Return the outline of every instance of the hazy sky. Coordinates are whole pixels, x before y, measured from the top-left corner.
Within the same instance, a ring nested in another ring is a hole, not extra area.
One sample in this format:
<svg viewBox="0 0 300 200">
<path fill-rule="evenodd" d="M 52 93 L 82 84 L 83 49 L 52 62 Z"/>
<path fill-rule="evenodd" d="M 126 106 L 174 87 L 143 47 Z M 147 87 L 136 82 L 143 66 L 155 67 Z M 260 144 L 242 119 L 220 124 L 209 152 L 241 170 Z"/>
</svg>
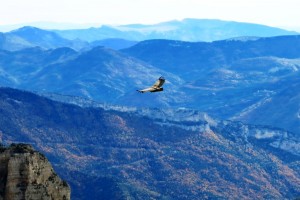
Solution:
<svg viewBox="0 0 300 200">
<path fill-rule="evenodd" d="M 149 24 L 166 21 L 174 19 L 192 18 L 211 19 L 219 19 L 235 21 L 256 23 L 285 28 L 300 30 L 300 23 L 299 0 L 1 0 L 0 15 L 0 25 L 17 24 L 22 23 L 46 21 L 51 22 L 86 23 L 109 24 L 121 24 L 138 23 Z"/>
</svg>

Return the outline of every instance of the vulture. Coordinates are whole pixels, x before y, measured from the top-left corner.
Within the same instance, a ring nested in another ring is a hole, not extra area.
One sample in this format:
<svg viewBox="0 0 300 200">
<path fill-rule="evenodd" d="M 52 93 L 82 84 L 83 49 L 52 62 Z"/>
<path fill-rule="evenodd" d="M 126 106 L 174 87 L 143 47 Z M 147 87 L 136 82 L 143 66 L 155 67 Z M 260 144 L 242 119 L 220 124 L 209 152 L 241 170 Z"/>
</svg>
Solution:
<svg viewBox="0 0 300 200">
<path fill-rule="evenodd" d="M 164 83 L 165 81 L 164 77 L 161 76 L 155 83 L 154 85 L 148 88 L 140 90 L 136 90 L 141 93 L 150 92 L 158 92 L 163 91 L 163 88 L 161 87 Z"/>
</svg>

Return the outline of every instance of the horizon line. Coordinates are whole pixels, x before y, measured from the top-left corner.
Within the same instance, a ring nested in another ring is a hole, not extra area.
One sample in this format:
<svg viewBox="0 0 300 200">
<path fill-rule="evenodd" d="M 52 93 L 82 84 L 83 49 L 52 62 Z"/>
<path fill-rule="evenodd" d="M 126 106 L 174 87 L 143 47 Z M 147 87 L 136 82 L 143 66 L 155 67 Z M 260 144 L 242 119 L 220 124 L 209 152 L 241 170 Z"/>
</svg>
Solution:
<svg viewBox="0 0 300 200">
<path fill-rule="evenodd" d="M 300 26 L 298 27 L 286 26 L 277 26 L 264 24 L 253 22 L 240 21 L 230 20 L 226 20 L 214 18 L 196 18 L 186 17 L 188 18 L 166 20 L 154 23 L 128 23 L 116 24 L 112 23 L 112 24 L 92 22 L 82 23 L 69 22 L 47 21 L 40 21 L 24 22 L 0 25 L 0 32 L 7 32 L 15 30 L 23 27 L 30 26 L 42 29 L 51 30 L 63 30 L 82 29 L 95 28 L 99 28 L 103 26 L 110 26 L 115 27 L 119 26 L 138 25 L 144 25 L 148 26 L 171 22 L 173 21 L 177 21 L 179 22 L 190 19 L 191 20 L 205 20 L 231 22 L 250 24 L 259 25 L 276 28 L 282 29 L 288 31 L 300 32 Z"/>
</svg>

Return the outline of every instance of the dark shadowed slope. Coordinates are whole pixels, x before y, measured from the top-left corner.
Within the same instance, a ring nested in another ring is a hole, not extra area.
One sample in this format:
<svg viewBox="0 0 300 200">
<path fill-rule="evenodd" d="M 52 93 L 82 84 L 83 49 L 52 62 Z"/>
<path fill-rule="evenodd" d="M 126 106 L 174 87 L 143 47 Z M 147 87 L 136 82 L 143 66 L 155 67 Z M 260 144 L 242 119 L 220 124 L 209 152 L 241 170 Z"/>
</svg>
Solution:
<svg viewBox="0 0 300 200">
<path fill-rule="evenodd" d="M 205 199 L 218 198 L 235 199 L 239 198 L 248 199 L 290 199 L 300 194 L 300 180 L 298 156 L 300 151 L 296 148 L 299 143 L 299 138 L 292 134 L 284 131 L 265 127 L 250 126 L 239 123 L 221 122 L 212 119 L 201 113 L 182 110 L 150 110 L 142 112 L 122 112 L 115 110 L 104 110 L 100 108 L 83 108 L 73 105 L 60 103 L 26 92 L 1 87 L 0 96 L 0 136 L 2 143 L 23 142 L 30 143 L 46 154 L 59 172 L 72 186 L 72 199 L 90 199 L 93 194 L 109 199 L 113 195 L 122 199 L 130 198 L 145 199 L 194 199 L 198 198 Z M 113 193 L 107 194 L 107 190 Z"/>
</svg>

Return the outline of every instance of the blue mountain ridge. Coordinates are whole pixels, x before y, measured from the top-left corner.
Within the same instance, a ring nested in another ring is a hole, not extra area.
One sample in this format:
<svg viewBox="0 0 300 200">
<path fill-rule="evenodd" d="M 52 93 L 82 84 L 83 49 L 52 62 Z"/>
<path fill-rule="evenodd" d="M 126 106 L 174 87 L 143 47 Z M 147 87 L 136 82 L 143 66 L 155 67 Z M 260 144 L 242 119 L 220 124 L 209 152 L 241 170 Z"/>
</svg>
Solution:
<svg viewBox="0 0 300 200">
<path fill-rule="evenodd" d="M 203 42 L 198 43 L 164 40 L 152 40 L 141 42 L 131 48 L 117 51 L 103 47 L 97 47 L 87 51 L 77 52 L 68 48 L 45 50 L 38 48 L 26 49 L 14 52 L 0 51 L 0 63 L 1 69 L 0 80 L 2 85 L 36 91 L 53 92 L 90 98 L 98 101 L 130 106 L 149 107 L 184 107 L 198 109 L 208 113 L 214 117 L 224 119 L 240 120 L 246 123 L 251 122 L 278 127 L 297 133 L 299 129 L 298 110 L 296 101 L 291 101 L 289 112 L 283 112 L 289 120 L 279 124 L 280 117 L 271 113 L 277 113 L 277 106 L 269 107 L 268 115 L 259 121 L 255 120 L 256 112 L 273 101 L 279 103 L 276 99 L 282 99 L 279 94 L 284 94 L 284 90 L 289 90 L 293 84 L 297 84 L 299 69 L 299 36 L 282 36 L 269 38 L 260 38 L 248 41 L 227 40 L 207 43 Z M 150 86 L 161 75 L 167 77 L 164 93 L 139 95 L 135 90 Z M 297 98 L 298 92 L 296 88 L 289 98 Z"/>
<path fill-rule="evenodd" d="M 28 48 L 39 47 L 45 49 L 53 49 L 57 48 L 68 47 L 78 51 L 87 50 L 97 46 L 105 46 L 114 49 L 118 49 L 127 48 L 137 43 L 133 41 L 128 41 L 123 39 L 115 38 L 106 39 L 102 40 L 98 40 L 90 42 L 76 38 L 70 40 L 62 37 L 58 34 L 53 31 L 49 30 L 40 29 L 35 27 L 26 26 L 6 33 L 0 33 L 0 49 L 5 50 L 11 51 L 15 51 L 22 50 Z"/>
<path fill-rule="evenodd" d="M 0 34 L 0 85 L 6 87 L 0 87 L 0 144 L 29 143 L 48 157 L 60 175 L 69 182 L 72 188 L 72 199 L 231 199 L 293 199 L 300 196 L 299 137 L 299 99 L 300 37 L 296 35 L 269 37 L 263 37 L 249 34 L 227 39 L 210 42 L 189 42 L 159 39 L 142 41 L 136 44 L 117 38 L 93 42 L 65 39 L 56 32 L 43 30 L 31 27 L 26 27 L 12 32 Z M 114 32 L 120 36 L 123 31 L 136 37 L 141 33 L 155 37 L 159 34 L 154 30 L 166 31 L 176 36 L 176 26 L 194 27 L 194 32 L 201 32 L 200 24 L 195 28 L 193 24 L 200 20 L 187 19 L 180 22 L 174 21 L 151 26 L 137 25 L 120 26 L 117 31 L 112 27 L 103 27 L 105 33 Z M 166 79 L 163 92 L 139 94 L 136 90 L 152 85 L 157 78 L 163 75 Z M 205 30 L 215 30 L 217 24 L 225 22 L 204 20 Z M 115 41 L 120 41 L 121 46 L 113 46 L 120 51 L 107 47 Z M 88 44 L 77 49 L 73 44 Z M 228 30 L 236 24 L 227 22 Z M 22 90 L 36 91 L 39 95 Z M 96 27 L 93 32 L 98 35 Z M 185 34 L 190 38 L 194 35 Z"/>
</svg>

